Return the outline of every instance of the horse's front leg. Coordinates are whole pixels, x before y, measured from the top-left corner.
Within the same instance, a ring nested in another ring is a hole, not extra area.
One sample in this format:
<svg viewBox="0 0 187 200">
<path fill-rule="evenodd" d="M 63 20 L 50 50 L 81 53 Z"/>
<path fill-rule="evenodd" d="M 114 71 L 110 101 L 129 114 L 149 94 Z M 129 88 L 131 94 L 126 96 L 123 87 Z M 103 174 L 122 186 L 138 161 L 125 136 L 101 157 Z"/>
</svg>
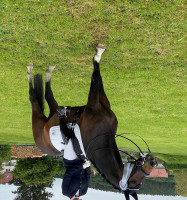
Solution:
<svg viewBox="0 0 187 200">
<path fill-rule="evenodd" d="M 100 69 L 99 65 L 101 58 L 102 55 L 105 50 L 105 48 L 103 45 L 99 44 L 96 48 L 96 54 L 93 59 L 93 62 L 94 70 L 92 75 L 91 82 L 90 90 L 88 98 L 87 106 L 93 108 L 97 108 L 101 102 L 105 107 L 110 108 L 110 104 L 106 95 L 104 91 L 103 83 L 102 82 L 102 78 L 100 73 Z"/>
</svg>

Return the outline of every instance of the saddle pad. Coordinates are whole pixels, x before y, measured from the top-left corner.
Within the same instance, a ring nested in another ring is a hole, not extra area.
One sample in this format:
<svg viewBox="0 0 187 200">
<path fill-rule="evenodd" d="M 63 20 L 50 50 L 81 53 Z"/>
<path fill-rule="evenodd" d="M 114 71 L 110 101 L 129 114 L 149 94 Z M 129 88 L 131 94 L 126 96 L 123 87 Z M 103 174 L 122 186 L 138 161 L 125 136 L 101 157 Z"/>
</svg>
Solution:
<svg viewBox="0 0 187 200">
<path fill-rule="evenodd" d="M 62 143 L 64 143 L 64 142 L 62 138 L 61 132 L 60 130 L 60 126 L 54 126 L 52 127 L 51 127 L 49 131 L 50 137 L 51 142 L 56 149 L 61 152 L 61 151 L 65 149 L 66 145 Z M 83 144 L 81 135 L 79 126 L 80 125 L 76 124 L 69 123 L 67 124 L 68 128 L 72 128 L 74 129 L 74 133 L 79 142 L 80 147 L 82 151 L 83 155 L 84 153 L 85 158 L 86 156 Z"/>
<path fill-rule="evenodd" d="M 60 130 L 60 126 L 54 126 L 50 128 L 49 133 L 51 142 L 56 149 L 61 152 L 63 149 L 64 151 L 65 145 L 64 143 L 63 145 L 64 142 L 62 138 L 62 136 Z"/>
</svg>

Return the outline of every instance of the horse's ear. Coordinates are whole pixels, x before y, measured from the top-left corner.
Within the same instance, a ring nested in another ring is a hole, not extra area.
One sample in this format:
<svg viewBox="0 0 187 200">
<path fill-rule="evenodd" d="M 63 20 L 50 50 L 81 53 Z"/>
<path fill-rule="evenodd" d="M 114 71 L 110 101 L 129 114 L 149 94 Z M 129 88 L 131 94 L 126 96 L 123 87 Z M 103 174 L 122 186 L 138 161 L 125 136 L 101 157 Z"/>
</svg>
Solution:
<svg viewBox="0 0 187 200">
<path fill-rule="evenodd" d="M 135 192 L 130 195 L 136 200 L 138 200 L 138 197 L 136 192 Z"/>
<path fill-rule="evenodd" d="M 126 190 L 124 193 L 126 200 L 129 200 L 130 199 L 129 194 Z"/>
</svg>

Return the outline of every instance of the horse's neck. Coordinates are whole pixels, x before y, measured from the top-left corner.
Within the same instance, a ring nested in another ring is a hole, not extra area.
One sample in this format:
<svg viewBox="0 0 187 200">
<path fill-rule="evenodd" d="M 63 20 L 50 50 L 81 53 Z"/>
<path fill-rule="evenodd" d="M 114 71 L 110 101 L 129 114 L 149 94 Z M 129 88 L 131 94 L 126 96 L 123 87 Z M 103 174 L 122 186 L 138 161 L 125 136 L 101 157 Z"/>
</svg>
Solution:
<svg viewBox="0 0 187 200">
<path fill-rule="evenodd" d="M 109 153 L 113 155 L 110 157 L 112 158 L 108 159 L 108 165 L 106 166 L 110 166 L 109 176 L 105 178 L 112 184 L 112 185 L 118 189 L 119 189 L 119 181 L 122 179 L 124 166 L 121 159 L 120 155 L 118 151 L 112 151 Z"/>
<path fill-rule="evenodd" d="M 98 170 L 110 184 L 111 184 L 117 189 L 119 189 L 119 182 L 121 179 L 123 175 L 123 170 L 124 166 L 121 159 L 119 152 L 116 150 L 108 149 L 110 148 L 106 149 L 95 150 L 92 155 L 91 160 L 94 164 Z"/>
</svg>

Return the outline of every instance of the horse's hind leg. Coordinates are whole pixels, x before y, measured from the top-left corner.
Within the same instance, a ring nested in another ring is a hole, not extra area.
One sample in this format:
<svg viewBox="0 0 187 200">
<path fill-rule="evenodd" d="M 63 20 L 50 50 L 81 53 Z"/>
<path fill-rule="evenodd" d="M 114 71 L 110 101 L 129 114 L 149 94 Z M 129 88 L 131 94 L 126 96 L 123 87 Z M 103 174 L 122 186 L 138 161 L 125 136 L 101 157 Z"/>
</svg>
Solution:
<svg viewBox="0 0 187 200">
<path fill-rule="evenodd" d="M 101 103 L 106 107 L 110 108 L 110 104 L 106 95 L 104 91 L 103 83 L 102 82 L 102 78 L 100 72 L 99 61 L 100 63 L 102 53 L 105 51 L 105 47 L 103 45 L 99 44 L 96 49 L 96 54 L 93 59 L 93 63 L 94 69 L 92 76 L 90 90 L 88 98 L 88 102 L 87 105 L 91 107 L 97 107 L 99 103 Z"/>
<path fill-rule="evenodd" d="M 38 100 L 39 97 L 41 101 L 40 102 L 42 103 L 41 97 L 42 99 L 43 95 L 36 92 L 36 88 L 38 89 L 39 89 L 41 93 L 43 90 L 42 79 L 41 75 L 37 75 L 35 78 L 35 83 L 39 81 L 41 84 L 37 85 L 39 84 L 34 85 L 37 87 L 35 88 L 34 89 L 32 82 L 32 73 L 33 65 L 31 64 L 27 66 L 28 71 L 27 72 L 27 76 L 29 83 L 29 98 L 32 105 L 32 125 L 34 138 L 37 145 L 39 144 L 39 140 L 40 142 L 42 137 L 41 133 L 43 129 L 44 125 L 46 122 L 46 118 L 44 114 L 43 113 L 43 105 L 41 109 L 41 104 L 39 104 Z M 38 97 L 37 98 L 37 93 L 40 96 Z M 39 80 L 36 80 L 37 79 Z"/>
<path fill-rule="evenodd" d="M 29 98 L 32 105 L 32 112 L 33 118 L 38 118 L 45 119 L 45 117 L 43 113 L 44 106 L 43 105 L 43 89 L 42 80 L 42 76 L 38 74 L 34 77 L 35 85 L 33 88 L 32 79 L 32 74 L 33 64 L 29 64 L 27 67 L 28 71 L 27 72 L 27 76 L 29 83 Z"/>
<path fill-rule="evenodd" d="M 57 114 L 58 105 L 55 99 L 54 98 L 53 93 L 51 89 L 51 76 L 52 72 L 55 67 L 56 66 L 50 66 L 48 70 L 46 72 L 46 81 L 45 94 L 45 98 L 48 104 L 50 109 L 50 113 L 48 118 L 49 120 L 51 116 L 52 117 L 56 112 Z"/>
</svg>

